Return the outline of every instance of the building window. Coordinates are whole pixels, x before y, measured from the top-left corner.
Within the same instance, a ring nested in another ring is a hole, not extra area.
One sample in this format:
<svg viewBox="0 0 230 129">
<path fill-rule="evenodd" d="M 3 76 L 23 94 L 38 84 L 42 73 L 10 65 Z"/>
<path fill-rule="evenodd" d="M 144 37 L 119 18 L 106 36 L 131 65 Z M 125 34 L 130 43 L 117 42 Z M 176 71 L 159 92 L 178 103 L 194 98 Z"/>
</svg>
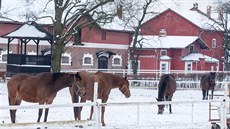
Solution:
<svg viewBox="0 0 230 129">
<path fill-rule="evenodd" d="M 159 34 L 160 37 L 165 37 L 166 35 L 166 30 L 164 29 L 160 29 Z"/>
<path fill-rule="evenodd" d="M 112 59 L 112 66 L 122 66 L 122 59 L 120 55 L 114 55 Z"/>
<path fill-rule="evenodd" d="M 166 56 L 167 54 L 167 50 L 161 50 L 160 52 L 160 56 Z"/>
<path fill-rule="evenodd" d="M 185 71 L 192 71 L 192 62 L 185 62 Z"/>
<path fill-rule="evenodd" d="M 76 32 L 74 36 L 75 40 L 74 45 L 77 45 L 81 44 L 81 39 L 82 33 L 81 29 L 77 31 Z"/>
<path fill-rule="evenodd" d="M 106 31 L 102 30 L 101 33 L 102 31 L 102 40 L 106 40 Z"/>
<path fill-rule="evenodd" d="M 65 52 L 65 53 L 62 54 L 61 61 L 61 65 L 71 65 L 72 60 L 71 55 L 72 54 L 69 54 Z"/>
<path fill-rule="evenodd" d="M 86 53 L 88 54 L 84 54 L 83 59 L 83 63 L 82 61 L 83 66 L 93 66 L 93 54 Z"/>
<path fill-rule="evenodd" d="M 194 52 L 194 45 L 190 45 L 189 47 L 189 51 L 190 53 Z"/>
<path fill-rule="evenodd" d="M 212 40 L 212 48 L 216 48 L 217 43 L 216 45 L 216 39 L 214 37 Z"/>
<path fill-rule="evenodd" d="M 7 50 L 3 51 L 2 50 L 0 57 L 0 62 L 2 63 L 6 63 L 7 61 Z M 11 53 L 12 53 L 12 51 L 8 52 Z"/>
</svg>

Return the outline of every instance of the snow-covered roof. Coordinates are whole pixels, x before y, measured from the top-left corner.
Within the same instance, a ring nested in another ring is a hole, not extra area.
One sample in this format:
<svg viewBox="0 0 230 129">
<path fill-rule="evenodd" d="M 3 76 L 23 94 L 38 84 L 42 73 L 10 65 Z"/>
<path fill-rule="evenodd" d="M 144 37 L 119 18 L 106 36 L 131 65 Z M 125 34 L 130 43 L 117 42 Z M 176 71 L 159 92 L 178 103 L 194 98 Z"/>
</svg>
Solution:
<svg viewBox="0 0 230 129">
<path fill-rule="evenodd" d="M 166 55 L 163 56 L 161 56 L 160 59 L 163 60 L 170 60 L 172 58 Z"/>
<path fill-rule="evenodd" d="M 220 61 L 212 57 L 199 53 L 191 53 L 187 55 L 182 58 L 182 61 L 198 61 L 201 59 L 199 58 L 204 58 L 206 62 L 218 62 Z"/>
<path fill-rule="evenodd" d="M 9 33 L 2 36 L 2 37 L 9 38 L 23 38 L 38 39 L 52 39 L 52 37 L 49 33 L 44 30 L 39 29 L 36 25 L 32 24 L 24 24 L 24 25 L 13 31 Z"/>
<path fill-rule="evenodd" d="M 173 48 L 185 48 L 196 41 L 196 40 L 200 40 L 198 36 L 158 36 L 146 35 L 144 36 L 139 36 L 138 39 L 139 41 L 142 37 L 141 45 L 142 43 L 142 48 L 162 48 L 166 49 Z M 133 41 L 130 46 L 131 48 L 133 44 Z M 137 44 L 137 48 L 138 46 L 140 49 L 140 45 Z"/>
<path fill-rule="evenodd" d="M 113 20 L 112 21 L 112 22 L 104 24 L 98 23 L 99 26 L 103 29 L 111 30 L 126 31 L 134 31 L 134 30 L 131 26 L 127 25 L 127 24 L 124 20 L 120 19 L 116 16 L 115 16 Z"/>
<path fill-rule="evenodd" d="M 205 17 L 205 13 L 203 14 L 200 13 L 196 11 L 188 10 L 173 10 L 182 16 L 196 25 L 201 28 L 204 29 L 212 30 L 221 29 L 221 27 L 216 23 L 212 20 L 206 16 Z"/>
</svg>

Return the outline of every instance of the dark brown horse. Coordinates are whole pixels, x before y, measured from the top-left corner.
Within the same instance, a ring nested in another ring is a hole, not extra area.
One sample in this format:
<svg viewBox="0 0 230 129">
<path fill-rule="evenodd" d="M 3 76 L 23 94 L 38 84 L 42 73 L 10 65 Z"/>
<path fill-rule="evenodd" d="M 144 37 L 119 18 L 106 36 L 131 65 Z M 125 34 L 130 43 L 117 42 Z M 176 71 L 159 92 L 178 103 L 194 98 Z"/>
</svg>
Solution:
<svg viewBox="0 0 230 129">
<path fill-rule="evenodd" d="M 121 76 L 109 73 L 98 72 L 94 74 L 86 71 L 80 71 L 79 73 L 82 78 L 82 83 L 84 86 L 86 90 L 86 95 L 82 97 L 81 98 L 81 102 L 86 102 L 86 100 L 90 100 L 93 101 L 94 87 L 94 82 L 98 82 L 98 98 L 102 100 L 102 103 L 106 103 L 109 97 L 109 95 L 112 89 L 117 88 L 121 91 L 121 93 L 125 95 L 126 98 L 129 98 L 131 95 L 129 87 L 129 82 L 127 79 L 127 77 L 121 77 Z M 105 107 L 102 107 L 101 114 L 101 118 L 102 126 L 105 126 L 104 117 Z M 76 119 L 80 120 L 81 118 L 81 112 L 82 108 L 80 108 L 79 114 Z M 91 107 L 91 110 L 89 119 L 92 119 L 93 109 L 93 107 Z"/>
<path fill-rule="evenodd" d="M 216 72 L 211 72 L 202 76 L 200 82 L 200 86 L 202 90 L 203 100 L 208 99 L 208 93 L 210 89 L 211 91 L 211 95 L 212 95 L 211 99 L 213 99 L 213 93 L 215 88 L 216 82 L 215 84 Z"/>
<path fill-rule="evenodd" d="M 77 83 L 81 80 L 81 78 L 78 73 L 74 74 L 64 73 L 51 73 L 45 72 L 39 74 L 35 76 L 33 76 L 25 74 L 18 74 L 14 76 L 9 80 L 7 84 L 8 90 L 9 105 L 20 105 L 21 101 L 23 100 L 27 102 L 39 103 L 40 105 L 47 104 L 52 104 L 53 101 L 58 91 L 66 87 L 70 87 L 73 86 L 74 91 L 74 94 L 83 95 L 85 94 L 85 90 L 83 87 L 79 87 Z M 10 110 L 10 115 L 12 124 L 13 123 L 15 123 L 16 114 L 16 110 Z M 40 108 L 38 113 L 38 117 L 37 122 L 40 122 L 40 120 L 42 113 L 43 108 Z M 47 108 L 46 107 L 44 121 L 45 123 L 47 120 L 48 113 L 49 109 Z"/>
<path fill-rule="evenodd" d="M 158 89 L 158 96 L 157 101 L 172 101 L 172 99 L 173 95 L 176 90 L 176 81 L 174 76 L 170 74 L 164 74 L 161 78 L 159 82 Z M 164 110 L 164 107 L 166 106 L 162 105 L 158 105 L 158 114 L 162 114 Z M 171 104 L 169 104 L 169 112 L 172 113 Z"/>
</svg>

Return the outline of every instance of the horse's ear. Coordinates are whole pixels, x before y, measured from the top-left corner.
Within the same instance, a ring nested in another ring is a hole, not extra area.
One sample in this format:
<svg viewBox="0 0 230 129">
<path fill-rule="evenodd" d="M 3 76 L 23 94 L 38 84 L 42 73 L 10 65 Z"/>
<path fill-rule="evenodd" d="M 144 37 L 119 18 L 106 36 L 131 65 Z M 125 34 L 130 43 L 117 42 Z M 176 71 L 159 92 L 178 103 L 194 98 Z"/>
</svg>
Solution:
<svg viewBox="0 0 230 129">
<path fill-rule="evenodd" d="M 78 71 L 75 76 L 81 80 L 83 79 L 81 77 Z"/>
<path fill-rule="evenodd" d="M 125 75 L 124 79 L 127 80 L 127 76 Z"/>
</svg>

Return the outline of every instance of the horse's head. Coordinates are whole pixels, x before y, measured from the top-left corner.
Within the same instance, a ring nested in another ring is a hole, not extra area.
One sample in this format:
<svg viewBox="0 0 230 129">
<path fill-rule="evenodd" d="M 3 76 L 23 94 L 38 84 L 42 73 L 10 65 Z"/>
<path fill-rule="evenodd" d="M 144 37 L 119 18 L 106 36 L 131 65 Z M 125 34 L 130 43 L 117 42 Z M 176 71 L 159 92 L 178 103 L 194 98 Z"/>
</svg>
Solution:
<svg viewBox="0 0 230 129">
<path fill-rule="evenodd" d="M 124 97 L 129 98 L 131 95 L 129 87 L 129 82 L 126 76 L 125 76 L 124 80 L 123 80 L 120 88 L 118 89 L 126 96 Z"/>
<path fill-rule="evenodd" d="M 73 92 L 77 94 L 79 96 L 85 96 L 86 94 L 86 92 L 85 87 L 80 83 L 82 83 L 82 79 L 78 72 L 75 74 L 74 75 L 74 79 L 73 88 Z"/>
<path fill-rule="evenodd" d="M 163 114 L 165 105 L 158 105 L 158 114 Z M 164 101 L 164 99 L 162 98 L 158 99 L 156 98 L 157 101 Z"/>
<path fill-rule="evenodd" d="M 216 72 L 210 72 L 209 79 L 210 84 L 211 86 L 215 86 L 215 84 Z"/>
</svg>

